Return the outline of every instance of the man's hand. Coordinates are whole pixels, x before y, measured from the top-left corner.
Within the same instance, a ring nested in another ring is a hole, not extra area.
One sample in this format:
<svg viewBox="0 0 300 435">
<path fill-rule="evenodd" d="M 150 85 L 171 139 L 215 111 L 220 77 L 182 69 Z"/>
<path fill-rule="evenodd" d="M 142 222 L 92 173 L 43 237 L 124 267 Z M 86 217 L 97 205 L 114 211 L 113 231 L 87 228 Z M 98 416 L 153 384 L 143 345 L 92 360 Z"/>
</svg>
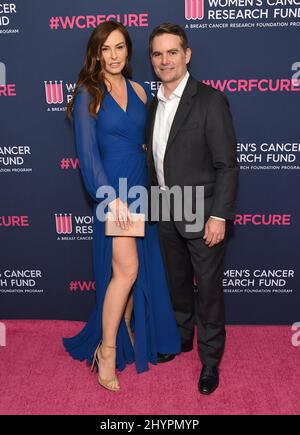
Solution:
<svg viewBox="0 0 300 435">
<path fill-rule="evenodd" d="M 205 232 L 203 238 L 205 240 L 205 244 L 209 247 L 212 247 L 216 245 L 221 242 L 224 238 L 225 237 L 225 233 L 226 221 L 221 220 L 210 217 L 206 223 L 205 226 Z"/>
</svg>

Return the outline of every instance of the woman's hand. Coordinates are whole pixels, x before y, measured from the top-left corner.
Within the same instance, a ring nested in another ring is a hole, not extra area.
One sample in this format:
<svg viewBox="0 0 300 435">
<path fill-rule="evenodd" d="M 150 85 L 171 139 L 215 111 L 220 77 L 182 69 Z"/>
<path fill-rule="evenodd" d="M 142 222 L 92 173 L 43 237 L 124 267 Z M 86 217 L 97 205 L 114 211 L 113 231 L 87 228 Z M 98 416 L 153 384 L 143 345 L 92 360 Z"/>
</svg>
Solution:
<svg viewBox="0 0 300 435">
<path fill-rule="evenodd" d="M 116 221 L 116 224 L 125 230 L 128 230 L 130 225 L 133 223 L 131 214 L 128 208 L 128 205 L 120 200 L 120 198 L 116 198 L 115 200 L 111 201 L 108 205 L 110 209 L 113 214 Z"/>
</svg>

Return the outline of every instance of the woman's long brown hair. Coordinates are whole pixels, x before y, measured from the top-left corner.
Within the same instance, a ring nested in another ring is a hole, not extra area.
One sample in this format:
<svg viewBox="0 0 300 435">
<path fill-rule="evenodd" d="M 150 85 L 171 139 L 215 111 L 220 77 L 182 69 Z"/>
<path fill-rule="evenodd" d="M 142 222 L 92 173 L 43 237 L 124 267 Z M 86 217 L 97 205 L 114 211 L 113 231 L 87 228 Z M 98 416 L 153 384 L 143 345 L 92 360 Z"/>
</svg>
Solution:
<svg viewBox="0 0 300 435">
<path fill-rule="evenodd" d="M 97 117 L 97 108 L 101 106 L 103 98 L 105 87 L 102 56 L 102 47 L 105 42 L 112 31 L 118 30 L 123 34 L 127 48 L 128 54 L 127 61 L 122 73 L 127 79 L 132 77 L 130 62 L 132 51 L 132 43 L 128 31 L 123 24 L 113 21 L 107 21 L 97 26 L 92 33 L 88 41 L 84 64 L 79 73 L 78 79 L 71 100 L 67 106 L 67 117 L 71 120 L 74 103 L 79 86 L 84 85 L 87 90 L 91 95 L 92 99 L 89 105 L 89 112 L 93 117 Z M 96 60 L 98 56 L 100 60 Z"/>
</svg>

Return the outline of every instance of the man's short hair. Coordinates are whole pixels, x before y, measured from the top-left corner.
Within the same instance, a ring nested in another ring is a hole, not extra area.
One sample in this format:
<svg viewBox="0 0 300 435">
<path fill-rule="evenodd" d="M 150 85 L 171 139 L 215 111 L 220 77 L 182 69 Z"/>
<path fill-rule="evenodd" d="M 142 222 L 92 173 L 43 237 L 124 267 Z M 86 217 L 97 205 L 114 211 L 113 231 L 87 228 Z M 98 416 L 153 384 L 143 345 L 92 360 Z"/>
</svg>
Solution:
<svg viewBox="0 0 300 435">
<path fill-rule="evenodd" d="M 170 23 L 163 23 L 158 26 L 154 28 L 150 35 L 149 40 L 149 45 L 150 53 L 152 50 L 152 44 L 154 37 L 159 36 L 163 34 L 171 34 L 176 35 L 180 37 L 181 45 L 184 51 L 186 51 L 188 47 L 188 41 L 187 36 L 183 28 L 180 26 L 176 24 Z"/>
</svg>

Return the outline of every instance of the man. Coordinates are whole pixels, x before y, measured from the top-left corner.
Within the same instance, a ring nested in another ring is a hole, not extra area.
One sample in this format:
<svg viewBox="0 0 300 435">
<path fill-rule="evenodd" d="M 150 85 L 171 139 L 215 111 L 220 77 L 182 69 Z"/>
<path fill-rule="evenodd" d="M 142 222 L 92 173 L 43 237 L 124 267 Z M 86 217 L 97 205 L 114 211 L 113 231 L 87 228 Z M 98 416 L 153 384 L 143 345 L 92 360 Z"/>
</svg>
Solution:
<svg viewBox="0 0 300 435">
<path fill-rule="evenodd" d="M 158 224 L 159 236 L 175 315 L 181 336 L 181 352 L 191 351 L 193 347 L 194 325 L 196 319 L 198 330 L 198 350 L 203 365 L 198 384 L 199 391 L 203 394 L 210 394 L 218 387 L 219 381 L 218 367 L 224 350 L 225 336 L 224 302 L 222 283 L 224 265 L 223 264 L 229 221 L 234 220 L 238 170 L 236 155 L 236 140 L 227 98 L 221 92 L 194 79 L 187 71 L 187 66 L 191 58 L 191 52 L 184 30 L 178 25 L 166 23 L 155 28 L 150 35 L 150 54 L 154 71 L 162 83 L 156 98 L 151 102 L 147 135 L 148 141 L 148 153 L 149 189 L 153 186 L 159 186 L 164 191 L 175 186 L 191 186 L 194 191 L 197 186 L 204 186 L 204 226 L 197 231 L 188 231 L 185 216 L 179 221 L 174 218 L 174 208 L 170 204 L 171 218 L 168 222 L 160 218 Z M 163 354 L 159 356 L 159 362 L 170 361 L 175 356 Z M 197 302 L 195 305 L 193 280 L 194 276 L 198 287 Z M 196 206 L 193 201 L 193 211 Z"/>
</svg>

